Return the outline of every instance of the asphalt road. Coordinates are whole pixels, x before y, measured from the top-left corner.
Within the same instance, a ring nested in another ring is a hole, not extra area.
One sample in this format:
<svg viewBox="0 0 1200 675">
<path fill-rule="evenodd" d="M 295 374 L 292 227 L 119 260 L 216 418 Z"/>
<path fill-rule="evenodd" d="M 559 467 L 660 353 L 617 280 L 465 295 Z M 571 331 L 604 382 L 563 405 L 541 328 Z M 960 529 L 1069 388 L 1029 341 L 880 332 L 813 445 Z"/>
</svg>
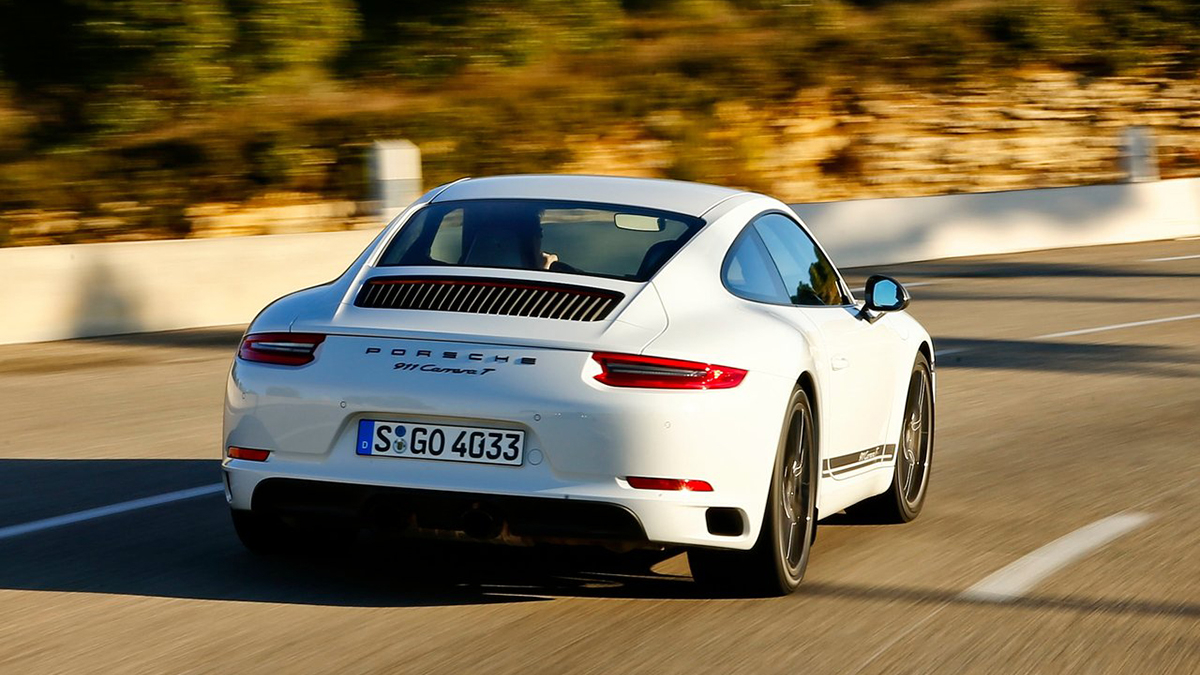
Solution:
<svg viewBox="0 0 1200 675">
<path fill-rule="evenodd" d="M 1193 240 L 1040 252 L 896 266 L 886 270 L 914 286 L 912 311 L 934 334 L 939 355 L 939 420 L 931 490 L 923 517 L 904 526 L 823 525 L 800 593 L 772 600 L 706 600 L 692 586 L 684 556 L 602 554 L 475 547 L 376 544 L 327 558 L 261 560 L 240 549 L 218 493 L 14 535 L 16 526 L 217 482 L 222 385 L 240 327 L 0 348 L 0 673 L 798 673 L 1200 673 L 1200 351 L 1200 244 Z M 988 584 L 1009 590 L 996 596 L 977 592 Z"/>
</svg>

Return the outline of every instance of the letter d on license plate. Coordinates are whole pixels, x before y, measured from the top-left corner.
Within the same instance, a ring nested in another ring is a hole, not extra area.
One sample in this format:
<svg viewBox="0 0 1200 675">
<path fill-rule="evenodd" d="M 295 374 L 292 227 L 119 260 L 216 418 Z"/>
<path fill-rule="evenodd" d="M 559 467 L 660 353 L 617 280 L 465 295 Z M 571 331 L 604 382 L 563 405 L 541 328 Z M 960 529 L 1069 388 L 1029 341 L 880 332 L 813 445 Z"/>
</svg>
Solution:
<svg viewBox="0 0 1200 675">
<path fill-rule="evenodd" d="M 356 453 L 360 455 L 508 465 L 520 465 L 523 459 L 524 431 L 373 420 L 360 420 L 358 427 Z"/>
</svg>

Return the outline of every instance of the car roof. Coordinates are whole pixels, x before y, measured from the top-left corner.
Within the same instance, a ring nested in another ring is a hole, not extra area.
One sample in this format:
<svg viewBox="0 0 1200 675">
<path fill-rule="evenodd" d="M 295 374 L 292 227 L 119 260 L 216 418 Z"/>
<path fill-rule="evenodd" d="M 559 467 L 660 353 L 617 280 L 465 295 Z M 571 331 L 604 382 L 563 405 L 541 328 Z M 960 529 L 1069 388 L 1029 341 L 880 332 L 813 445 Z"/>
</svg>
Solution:
<svg viewBox="0 0 1200 675">
<path fill-rule="evenodd" d="M 602 203 L 643 207 L 699 217 L 720 202 L 745 192 L 718 186 L 673 180 L 583 175 L 510 175 L 463 180 L 450 184 L 433 198 L 432 202 L 438 202 L 477 199 L 542 199 Z"/>
</svg>

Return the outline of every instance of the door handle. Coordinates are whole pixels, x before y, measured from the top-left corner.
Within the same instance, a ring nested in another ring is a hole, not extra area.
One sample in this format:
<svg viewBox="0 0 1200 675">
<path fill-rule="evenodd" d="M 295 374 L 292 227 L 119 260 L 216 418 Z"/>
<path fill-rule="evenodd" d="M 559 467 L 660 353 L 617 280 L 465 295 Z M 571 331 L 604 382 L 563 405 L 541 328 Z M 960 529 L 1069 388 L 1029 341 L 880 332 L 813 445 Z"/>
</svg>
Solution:
<svg viewBox="0 0 1200 675">
<path fill-rule="evenodd" d="M 831 360 L 831 365 L 833 370 L 841 370 L 847 368 L 850 364 L 849 360 L 843 356 L 834 356 Z"/>
</svg>

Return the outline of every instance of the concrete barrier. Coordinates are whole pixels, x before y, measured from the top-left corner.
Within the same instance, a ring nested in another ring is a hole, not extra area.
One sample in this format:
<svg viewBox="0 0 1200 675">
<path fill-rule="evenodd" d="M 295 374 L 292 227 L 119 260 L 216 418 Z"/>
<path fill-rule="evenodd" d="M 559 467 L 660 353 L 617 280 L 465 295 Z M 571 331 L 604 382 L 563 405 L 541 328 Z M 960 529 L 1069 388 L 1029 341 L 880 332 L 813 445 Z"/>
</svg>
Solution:
<svg viewBox="0 0 1200 675">
<path fill-rule="evenodd" d="M 1200 235 L 1200 178 L 1138 183 L 907 198 L 896 198 L 792 205 L 841 267 L 851 267 L 1055 248 L 1111 244 Z"/>
<path fill-rule="evenodd" d="M 298 289 L 331 280 L 341 273 L 374 238 L 376 229 L 344 232 L 183 240 L 47 246 L 0 249 L 0 344 L 247 323 L 271 300 Z"/>
<path fill-rule="evenodd" d="M 0 344 L 245 323 L 276 296 L 333 279 L 370 243 L 377 229 L 346 232 L 167 241 L 48 246 L 0 249 Z M 1096 245 L 1200 235 L 1200 179 L 1179 180 L 1086 187 L 796 205 L 796 209 L 817 234 L 839 266 L 849 267 L 1062 247 Z"/>
</svg>

